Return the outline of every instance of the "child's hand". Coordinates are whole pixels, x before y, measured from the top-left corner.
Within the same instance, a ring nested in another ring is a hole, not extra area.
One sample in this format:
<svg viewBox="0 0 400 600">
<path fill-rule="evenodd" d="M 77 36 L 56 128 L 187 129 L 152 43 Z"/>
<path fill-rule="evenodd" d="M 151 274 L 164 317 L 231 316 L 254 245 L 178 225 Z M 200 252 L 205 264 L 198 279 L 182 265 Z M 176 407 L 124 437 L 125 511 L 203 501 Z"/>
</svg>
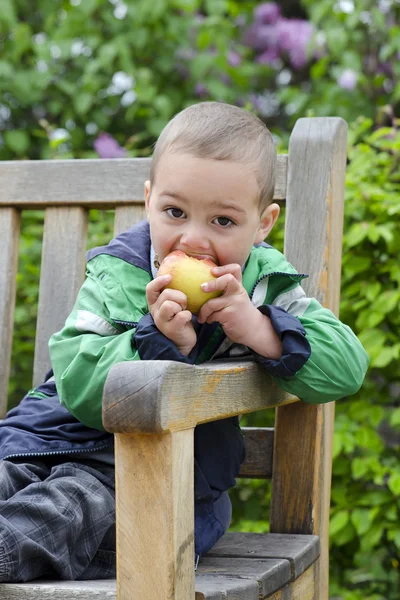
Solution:
<svg viewBox="0 0 400 600">
<path fill-rule="evenodd" d="M 186 310 L 187 304 L 187 299 L 185 294 L 177 290 L 169 289 L 163 289 L 171 280 L 171 275 L 158 276 L 148 284 L 146 288 L 146 294 L 149 310 L 158 329 L 168 338 L 175 343 L 178 348 L 183 355 L 187 356 L 195 345 L 197 338 L 192 322 L 192 315 L 190 311 Z"/>
<path fill-rule="evenodd" d="M 219 290 L 223 292 L 222 296 L 207 301 L 200 310 L 198 317 L 200 323 L 206 322 L 211 323 L 216 321 L 220 323 L 227 337 L 232 341 L 250 347 L 264 356 L 278 359 L 281 354 L 281 342 L 272 327 L 269 318 L 263 315 L 252 303 L 242 283 L 242 274 L 240 265 L 236 264 L 227 265 L 213 268 L 211 273 L 218 278 L 202 285 L 203 291 L 208 292 Z"/>
</svg>

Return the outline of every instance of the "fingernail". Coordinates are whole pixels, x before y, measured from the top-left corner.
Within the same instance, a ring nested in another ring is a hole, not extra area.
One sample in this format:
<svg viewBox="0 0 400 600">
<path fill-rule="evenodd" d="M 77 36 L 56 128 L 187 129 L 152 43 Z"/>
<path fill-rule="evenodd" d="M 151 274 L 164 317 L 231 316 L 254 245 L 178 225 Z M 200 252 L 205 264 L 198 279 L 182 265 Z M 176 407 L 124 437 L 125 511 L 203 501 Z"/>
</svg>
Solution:
<svg viewBox="0 0 400 600">
<path fill-rule="evenodd" d="M 205 292 L 207 292 L 209 288 L 209 286 L 208 282 L 204 282 L 206 283 L 202 283 L 200 287 L 201 287 L 201 289 Z"/>
</svg>

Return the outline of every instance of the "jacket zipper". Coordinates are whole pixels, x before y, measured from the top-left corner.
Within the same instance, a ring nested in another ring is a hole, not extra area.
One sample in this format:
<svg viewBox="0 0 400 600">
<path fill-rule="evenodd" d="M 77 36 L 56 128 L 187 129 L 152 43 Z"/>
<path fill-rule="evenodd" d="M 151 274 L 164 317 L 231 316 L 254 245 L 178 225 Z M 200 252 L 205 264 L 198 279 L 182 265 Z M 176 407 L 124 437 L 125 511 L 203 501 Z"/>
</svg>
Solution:
<svg viewBox="0 0 400 600">
<path fill-rule="evenodd" d="M 64 450 L 44 452 L 34 452 L 28 453 L 12 454 L 4 456 L 2 460 L 5 460 L 11 458 L 37 457 L 48 456 L 52 456 L 66 454 L 80 454 L 90 452 L 94 452 L 103 450 L 111 446 L 111 443 L 107 443 L 95 448 L 76 450 L 72 449 L 68 450 Z"/>
<path fill-rule="evenodd" d="M 274 275 L 281 275 L 298 278 L 300 279 L 308 278 L 307 274 L 294 273 L 280 272 L 273 272 L 265 275 L 259 278 L 253 286 L 250 296 L 250 299 L 252 299 L 254 294 L 255 289 L 259 283 L 265 279 L 270 277 Z"/>
</svg>

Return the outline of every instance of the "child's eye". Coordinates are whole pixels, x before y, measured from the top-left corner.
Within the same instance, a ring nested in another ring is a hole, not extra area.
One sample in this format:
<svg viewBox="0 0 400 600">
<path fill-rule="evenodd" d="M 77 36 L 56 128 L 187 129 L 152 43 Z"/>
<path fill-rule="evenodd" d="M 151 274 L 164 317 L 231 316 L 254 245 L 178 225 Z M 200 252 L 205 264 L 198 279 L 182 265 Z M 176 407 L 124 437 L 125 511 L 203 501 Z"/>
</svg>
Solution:
<svg viewBox="0 0 400 600">
<path fill-rule="evenodd" d="M 166 209 L 166 211 L 168 215 L 175 219 L 180 219 L 184 217 L 186 215 L 185 214 L 182 210 L 178 208 L 173 207 L 171 208 Z"/>
<path fill-rule="evenodd" d="M 215 220 L 216 223 L 220 226 L 224 228 L 227 228 L 235 225 L 235 224 L 233 220 L 227 217 L 217 217 Z"/>
</svg>

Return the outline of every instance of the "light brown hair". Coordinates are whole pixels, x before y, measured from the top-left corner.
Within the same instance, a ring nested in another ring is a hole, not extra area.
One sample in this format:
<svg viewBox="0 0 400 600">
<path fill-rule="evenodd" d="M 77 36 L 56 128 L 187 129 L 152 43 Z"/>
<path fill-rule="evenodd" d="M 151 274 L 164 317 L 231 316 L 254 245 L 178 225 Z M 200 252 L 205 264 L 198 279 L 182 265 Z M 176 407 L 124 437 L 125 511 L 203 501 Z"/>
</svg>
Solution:
<svg viewBox="0 0 400 600">
<path fill-rule="evenodd" d="M 157 166 L 161 157 L 165 152 L 186 153 L 199 158 L 209 158 L 217 160 L 224 160 L 247 164 L 254 168 L 260 191 L 259 202 L 262 210 L 272 201 L 274 192 L 276 165 L 276 151 L 274 142 L 271 134 L 264 123 L 255 115 L 235 106 L 219 102 L 202 102 L 188 107 L 173 117 L 161 132 L 154 149 L 150 175 L 151 185 L 155 181 Z"/>
</svg>

